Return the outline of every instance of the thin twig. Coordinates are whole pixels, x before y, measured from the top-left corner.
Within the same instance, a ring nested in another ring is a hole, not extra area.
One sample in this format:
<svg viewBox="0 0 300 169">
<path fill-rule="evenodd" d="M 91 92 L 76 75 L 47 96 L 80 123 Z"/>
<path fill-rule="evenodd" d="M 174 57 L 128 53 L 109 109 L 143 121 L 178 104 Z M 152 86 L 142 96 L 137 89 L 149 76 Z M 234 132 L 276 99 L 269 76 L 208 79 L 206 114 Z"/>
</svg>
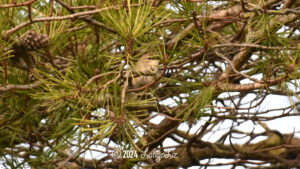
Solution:
<svg viewBox="0 0 300 169">
<path fill-rule="evenodd" d="M 15 4 L 15 3 L 10 4 L 6 4 L 0 5 L 0 8 L 4 8 L 17 7 L 26 6 L 30 5 L 36 1 L 37 0 L 31 0 L 29 1 L 23 2 Z"/>
<path fill-rule="evenodd" d="M 40 85 L 42 83 L 39 81 L 34 82 L 36 83 L 25 85 L 14 85 L 10 84 L 5 86 L 0 86 L 0 91 L 7 91 L 15 89 L 23 90 L 27 89 L 31 89 L 36 87 Z"/>
<path fill-rule="evenodd" d="M 7 31 L 6 31 L 5 35 L 7 36 L 28 25 L 32 23 L 38 22 L 51 21 L 56 21 L 70 19 L 75 19 L 82 16 L 97 14 L 97 13 L 113 9 L 117 10 L 118 8 L 118 6 L 110 6 L 112 7 L 107 7 L 99 9 L 88 11 L 80 12 L 64 16 L 60 16 L 48 17 L 38 18 L 32 19 L 32 22 L 28 21 L 21 24 Z M 93 20 L 89 18 L 84 18 L 99 26 L 103 26 L 105 25 L 97 21 Z M 107 30 L 114 32 L 116 32 L 110 28 L 107 28 Z"/>
<path fill-rule="evenodd" d="M 250 76 L 239 71 L 235 68 L 232 62 L 217 50 L 215 52 L 217 56 L 218 56 L 227 61 L 232 69 L 233 69 L 234 72 L 240 75 L 253 81 L 259 83 L 263 83 L 265 82 L 251 77 Z"/>
<path fill-rule="evenodd" d="M 28 17 L 30 22 L 32 22 L 32 15 L 31 8 L 31 4 L 29 4 L 28 7 Z"/>
<path fill-rule="evenodd" d="M 101 77 L 106 76 L 112 74 L 120 73 L 118 72 L 107 72 L 105 73 L 104 73 L 96 75 L 89 79 L 85 86 L 87 86 L 95 80 Z"/>
<path fill-rule="evenodd" d="M 295 47 L 278 47 L 266 46 L 254 44 L 245 44 L 247 43 L 242 44 L 230 43 L 226 43 L 224 44 L 218 44 L 211 47 L 215 48 L 230 47 L 241 47 L 256 48 L 260 49 L 273 50 L 296 50 L 299 48 Z"/>
<path fill-rule="evenodd" d="M 100 7 L 96 6 L 74 6 L 70 8 L 74 10 L 79 9 L 97 9 Z"/>
</svg>

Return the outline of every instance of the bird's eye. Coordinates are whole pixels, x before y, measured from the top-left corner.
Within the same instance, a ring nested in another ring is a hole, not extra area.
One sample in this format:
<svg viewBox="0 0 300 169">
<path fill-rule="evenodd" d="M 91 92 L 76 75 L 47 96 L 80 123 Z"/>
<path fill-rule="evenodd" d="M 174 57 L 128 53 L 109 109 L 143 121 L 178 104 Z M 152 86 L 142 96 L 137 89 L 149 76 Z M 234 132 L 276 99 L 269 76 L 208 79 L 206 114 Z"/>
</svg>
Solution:
<svg viewBox="0 0 300 169">
<path fill-rule="evenodd" d="M 148 57 L 150 58 L 146 58 L 149 60 L 155 60 L 151 57 Z"/>
</svg>

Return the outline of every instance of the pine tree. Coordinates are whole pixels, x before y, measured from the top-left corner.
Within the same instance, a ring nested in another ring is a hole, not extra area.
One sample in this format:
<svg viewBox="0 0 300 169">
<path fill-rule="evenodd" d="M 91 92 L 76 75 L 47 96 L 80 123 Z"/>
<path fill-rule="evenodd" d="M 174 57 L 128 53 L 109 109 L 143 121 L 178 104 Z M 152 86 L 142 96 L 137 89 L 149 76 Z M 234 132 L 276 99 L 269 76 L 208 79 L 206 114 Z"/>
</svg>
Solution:
<svg viewBox="0 0 300 169">
<path fill-rule="evenodd" d="M 299 33 L 300 3 L 296 0 L 254 0 L 215 1 L 205 0 L 69 0 L 1 0 L 0 8 L 0 168 L 34 168 L 38 169 L 65 168 L 172 168 L 199 166 L 218 166 L 274 168 L 299 168 L 299 138 L 290 133 L 282 133 L 265 124 L 265 121 L 300 115 L 297 109 L 299 94 L 300 39 Z M 265 110 L 259 106 L 268 98 L 276 95 L 290 97 L 292 105 Z M 250 121 L 256 126 L 260 126 L 265 130 L 261 133 L 238 130 L 239 125 Z M 216 134 L 226 122 L 232 122 L 231 127 L 224 129 L 221 136 Z M 252 141 L 259 136 L 265 136 L 265 140 L 257 142 Z M 212 159 L 225 159 L 229 161 L 216 163 Z M 241 141 L 247 137 L 246 143 Z M 207 137 L 214 137 L 212 141 Z"/>
</svg>

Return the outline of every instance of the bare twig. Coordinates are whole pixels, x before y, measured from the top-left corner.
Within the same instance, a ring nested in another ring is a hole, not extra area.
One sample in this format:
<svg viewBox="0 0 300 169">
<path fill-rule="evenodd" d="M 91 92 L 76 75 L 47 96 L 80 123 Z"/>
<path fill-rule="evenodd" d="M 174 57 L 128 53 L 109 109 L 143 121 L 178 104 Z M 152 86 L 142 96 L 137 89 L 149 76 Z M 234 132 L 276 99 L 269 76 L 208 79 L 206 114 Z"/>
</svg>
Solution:
<svg viewBox="0 0 300 169">
<path fill-rule="evenodd" d="M 42 83 L 39 81 L 34 82 L 36 83 L 25 85 L 15 85 L 9 84 L 5 86 L 0 86 L 0 91 L 7 91 L 16 89 L 21 90 L 31 89 L 36 87 L 40 85 Z"/>
<path fill-rule="evenodd" d="M 265 82 L 251 77 L 250 76 L 239 71 L 235 68 L 232 62 L 217 50 L 215 52 L 218 56 L 227 61 L 235 73 L 236 73 L 253 81 L 259 83 L 263 83 Z"/>
<path fill-rule="evenodd" d="M 87 86 L 95 80 L 104 76 L 105 76 L 118 73 L 120 72 L 105 72 L 107 73 L 99 74 L 94 76 L 90 79 L 88 81 L 85 86 Z"/>
<path fill-rule="evenodd" d="M 51 21 L 56 21 L 70 19 L 75 19 L 79 17 L 96 14 L 100 12 L 101 12 L 113 9 L 118 9 L 118 6 L 110 6 L 112 7 L 107 7 L 99 9 L 88 11 L 80 12 L 64 16 L 60 16 L 48 17 L 38 18 L 32 19 L 32 22 L 28 21 L 21 24 L 10 30 L 6 31 L 5 35 L 7 36 L 28 25 L 32 23 L 38 22 Z M 97 21 L 86 18 L 85 19 L 89 20 L 93 23 L 99 26 L 105 26 L 105 25 Z M 114 32 L 116 32 L 110 28 L 107 28 L 107 30 Z"/>
<path fill-rule="evenodd" d="M 223 44 L 219 44 L 211 46 L 214 48 L 231 47 L 241 47 L 246 48 L 246 47 L 250 48 L 254 48 L 268 50 L 296 50 L 299 48 L 297 47 L 278 47 L 266 46 L 254 44 L 249 44 L 245 43 L 241 44 L 231 43 L 227 43 Z"/>
<path fill-rule="evenodd" d="M 8 4 L 2 4 L 1 3 L 0 8 L 4 8 L 17 7 L 26 6 L 30 5 L 36 1 L 37 0 L 29 0 L 29 1 L 17 3 L 16 5 L 16 3 Z"/>
</svg>

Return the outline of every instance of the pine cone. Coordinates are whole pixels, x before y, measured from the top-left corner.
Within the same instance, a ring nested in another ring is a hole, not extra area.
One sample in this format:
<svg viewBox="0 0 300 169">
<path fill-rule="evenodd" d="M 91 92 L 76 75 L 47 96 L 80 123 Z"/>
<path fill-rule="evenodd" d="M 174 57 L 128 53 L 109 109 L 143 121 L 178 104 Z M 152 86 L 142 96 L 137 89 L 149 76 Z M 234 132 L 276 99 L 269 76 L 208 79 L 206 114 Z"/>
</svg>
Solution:
<svg viewBox="0 0 300 169">
<path fill-rule="evenodd" d="M 36 50 L 47 47 L 49 43 L 49 39 L 47 35 L 45 35 L 38 33 L 33 30 L 29 30 L 20 38 L 19 42 L 20 46 L 21 46 L 29 50 Z"/>
</svg>

